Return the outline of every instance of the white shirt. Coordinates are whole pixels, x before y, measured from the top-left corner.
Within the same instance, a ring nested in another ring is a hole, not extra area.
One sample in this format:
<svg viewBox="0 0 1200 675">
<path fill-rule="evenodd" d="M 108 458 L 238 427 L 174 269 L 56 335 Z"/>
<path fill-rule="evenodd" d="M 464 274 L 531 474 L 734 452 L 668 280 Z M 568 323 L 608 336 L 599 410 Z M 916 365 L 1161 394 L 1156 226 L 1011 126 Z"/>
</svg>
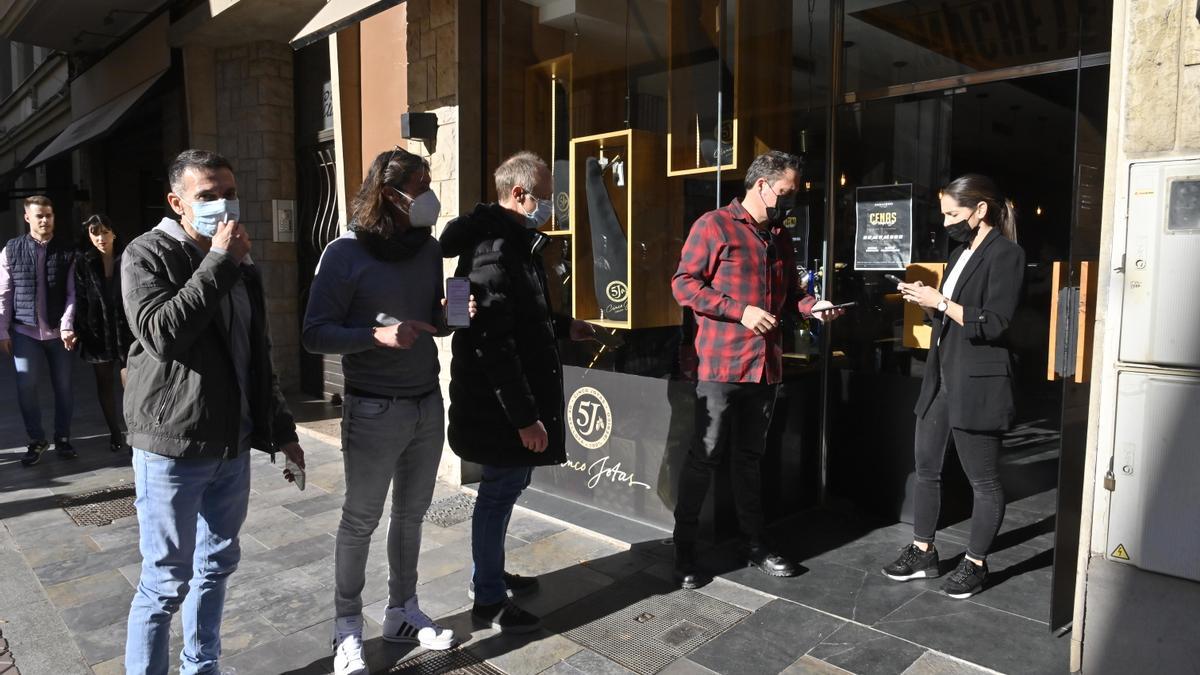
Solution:
<svg viewBox="0 0 1200 675">
<path fill-rule="evenodd" d="M 960 275 L 967 262 L 973 253 L 973 249 L 967 248 L 960 256 L 947 276 L 943 285 L 942 293 L 948 302 L 951 299 Z M 940 334 L 937 341 L 940 346 Z"/>
</svg>

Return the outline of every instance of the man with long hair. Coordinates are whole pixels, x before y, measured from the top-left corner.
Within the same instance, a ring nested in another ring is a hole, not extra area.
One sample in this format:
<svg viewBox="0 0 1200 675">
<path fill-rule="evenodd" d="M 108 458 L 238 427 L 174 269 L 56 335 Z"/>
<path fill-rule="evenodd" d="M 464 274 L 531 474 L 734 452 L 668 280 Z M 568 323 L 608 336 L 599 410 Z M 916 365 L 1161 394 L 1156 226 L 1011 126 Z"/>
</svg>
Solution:
<svg viewBox="0 0 1200 675">
<path fill-rule="evenodd" d="M 443 304 L 441 247 L 431 233 L 441 207 L 430 185 L 429 165 L 419 156 L 398 148 L 377 155 L 355 200 L 348 232 L 325 247 L 311 288 L 301 341 L 309 352 L 341 355 L 345 392 L 343 411 L 343 457 L 346 481 L 345 499 L 336 541 L 335 582 L 334 672 L 340 675 L 367 673 L 362 653 L 362 593 L 371 538 L 381 518 L 389 487 L 394 486 L 387 536 L 389 602 L 384 614 L 383 637 L 387 641 L 417 643 L 428 649 L 450 649 L 454 632 L 435 624 L 419 607 L 416 592 L 422 521 L 432 499 L 444 438 L 443 405 L 439 381 L 439 361 L 433 335 L 449 335 Z"/>
</svg>

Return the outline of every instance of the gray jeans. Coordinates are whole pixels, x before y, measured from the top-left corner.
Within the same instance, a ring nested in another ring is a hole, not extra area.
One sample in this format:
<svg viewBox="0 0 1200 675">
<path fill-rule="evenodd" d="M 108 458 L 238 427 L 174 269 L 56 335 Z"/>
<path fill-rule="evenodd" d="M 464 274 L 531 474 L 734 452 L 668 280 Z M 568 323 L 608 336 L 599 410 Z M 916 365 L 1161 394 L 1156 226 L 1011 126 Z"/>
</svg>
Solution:
<svg viewBox="0 0 1200 675">
<path fill-rule="evenodd" d="M 358 616 L 362 609 L 362 593 L 371 538 L 380 520 L 390 484 L 393 491 L 387 538 L 389 566 L 389 606 L 399 606 L 415 594 L 422 521 L 431 502 L 444 441 L 443 400 L 439 389 L 421 398 L 389 400 L 346 395 L 342 426 L 343 456 L 346 480 L 345 499 L 336 541 L 335 566 L 335 609 L 338 617 Z"/>
</svg>

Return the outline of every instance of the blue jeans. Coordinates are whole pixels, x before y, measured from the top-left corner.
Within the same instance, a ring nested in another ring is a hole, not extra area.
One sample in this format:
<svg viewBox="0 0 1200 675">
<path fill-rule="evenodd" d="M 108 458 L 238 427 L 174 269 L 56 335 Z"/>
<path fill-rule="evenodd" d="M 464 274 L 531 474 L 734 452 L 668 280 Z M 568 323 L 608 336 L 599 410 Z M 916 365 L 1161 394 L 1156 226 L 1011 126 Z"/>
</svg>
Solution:
<svg viewBox="0 0 1200 675">
<path fill-rule="evenodd" d="M 54 438 L 69 438 L 73 408 L 72 369 L 73 363 L 72 354 L 64 346 L 60 339 L 38 340 L 13 330 L 11 334 L 19 406 L 29 440 L 46 440 L 42 423 L 38 391 L 43 359 L 49 364 L 55 403 Z"/>
<path fill-rule="evenodd" d="M 476 603 L 482 605 L 499 603 L 508 597 L 503 575 L 505 562 L 505 543 L 508 526 L 514 505 L 521 493 L 531 482 L 533 467 L 507 467 L 484 465 L 473 515 L 472 532 L 473 579 Z"/>
<path fill-rule="evenodd" d="M 227 579 L 237 568 L 240 558 L 238 533 L 246 517 L 249 497 L 250 469 L 248 452 L 231 459 L 171 459 L 135 448 L 133 460 L 142 565 L 140 580 L 131 604 L 125 658 L 126 673 L 133 675 L 147 674 L 160 675 L 168 672 L 171 616 L 182 607 L 183 643 L 180 674 L 216 673 L 220 651 L 220 631 Z"/>
</svg>

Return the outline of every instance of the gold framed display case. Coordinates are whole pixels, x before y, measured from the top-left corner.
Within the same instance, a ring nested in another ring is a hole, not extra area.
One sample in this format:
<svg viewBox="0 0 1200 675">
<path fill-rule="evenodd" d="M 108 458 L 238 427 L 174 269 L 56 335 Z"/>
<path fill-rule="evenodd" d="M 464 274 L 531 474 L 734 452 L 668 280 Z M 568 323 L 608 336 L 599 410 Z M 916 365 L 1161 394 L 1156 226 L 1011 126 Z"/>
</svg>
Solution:
<svg viewBox="0 0 1200 675">
<path fill-rule="evenodd" d="M 668 0 L 668 53 L 667 176 L 684 176 L 727 171 L 735 179 L 757 155 L 771 149 L 789 150 L 791 121 L 791 3 L 773 4 L 770 12 L 751 6 L 749 0 Z"/>
<path fill-rule="evenodd" d="M 569 149 L 572 132 L 572 106 L 573 59 L 570 53 L 529 66 L 525 74 L 525 90 L 526 94 L 524 134 L 525 138 L 524 148 L 534 152 L 546 160 L 552 172 L 554 209 L 552 218 L 542 229 L 548 232 L 570 232 L 569 210 L 570 176 Z"/>
<path fill-rule="evenodd" d="M 570 205 L 573 306 L 576 318 L 609 328 L 631 329 L 679 325 L 683 316 L 670 291 L 671 276 L 677 266 L 683 239 L 682 222 L 672 217 L 665 186 L 665 140 L 660 134 L 630 129 L 572 139 L 570 150 L 571 182 Z"/>
</svg>

